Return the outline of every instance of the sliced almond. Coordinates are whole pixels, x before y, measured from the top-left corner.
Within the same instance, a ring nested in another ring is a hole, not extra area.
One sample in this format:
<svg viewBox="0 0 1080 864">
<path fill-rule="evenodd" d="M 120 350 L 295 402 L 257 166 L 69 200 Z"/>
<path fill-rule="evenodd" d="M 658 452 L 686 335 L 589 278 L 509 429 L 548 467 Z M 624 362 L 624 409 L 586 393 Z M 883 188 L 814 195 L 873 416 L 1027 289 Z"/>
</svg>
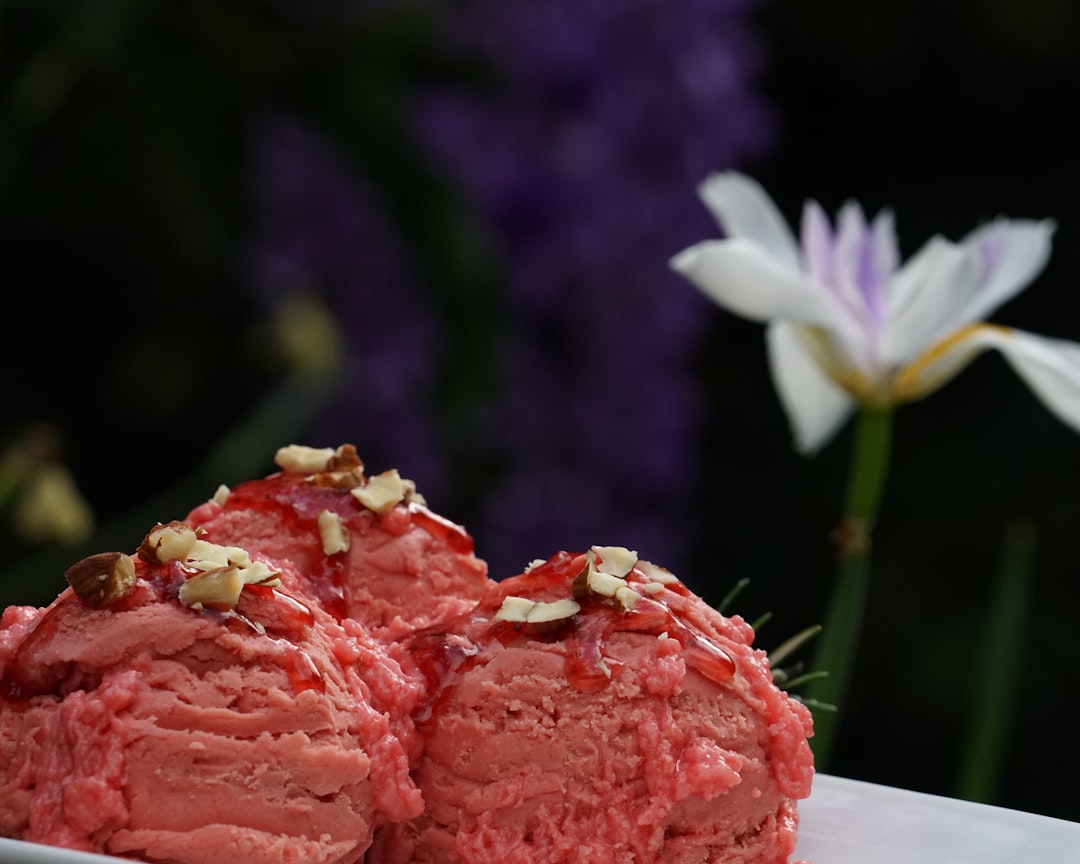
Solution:
<svg viewBox="0 0 1080 864">
<path fill-rule="evenodd" d="M 185 581 L 179 590 L 179 598 L 184 604 L 194 608 L 202 608 L 208 606 L 212 608 L 232 608 L 236 605 L 245 582 L 239 567 L 227 566 L 217 569 L 198 573 Z"/>
<path fill-rule="evenodd" d="M 523 597 L 511 595 L 505 598 L 495 616 L 496 620 L 500 620 L 523 623 L 527 622 L 529 613 L 537 604 L 533 601 Z"/>
<path fill-rule="evenodd" d="M 280 578 L 281 574 L 259 561 L 253 561 L 251 564 L 238 568 L 241 576 L 245 584 L 261 585 L 271 587 L 278 587 L 282 584 Z"/>
<path fill-rule="evenodd" d="M 617 588 L 613 596 L 616 605 L 623 611 L 628 611 L 634 608 L 634 607 L 641 598 L 640 594 L 628 585 L 624 585 Z"/>
<path fill-rule="evenodd" d="M 247 567 L 252 563 L 248 551 L 240 547 L 214 544 L 197 538 L 188 554 L 186 562 L 188 566 L 199 570 L 208 571 L 227 566 Z"/>
<path fill-rule="evenodd" d="M 365 485 L 352 489 L 351 493 L 362 505 L 376 513 L 383 514 L 388 512 L 397 504 L 404 500 L 407 490 L 406 483 L 395 468 L 369 478 Z"/>
<path fill-rule="evenodd" d="M 579 612 L 581 608 L 580 604 L 570 598 L 566 598 L 551 602 L 535 602 L 526 615 L 526 622 L 530 624 L 542 624 L 566 620 Z"/>
<path fill-rule="evenodd" d="M 632 573 L 637 562 L 637 554 L 622 547 L 593 547 L 586 555 L 586 562 L 581 572 L 574 579 L 572 589 L 574 597 L 580 601 L 588 597 L 599 597 L 610 598 L 619 610 L 625 612 L 633 609 L 642 596 L 619 573 Z"/>
<path fill-rule="evenodd" d="M 665 585 L 676 584 L 679 580 L 671 571 L 647 561 L 639 560 L 637 564 L 638 568 L 647 579 Z"/>
<path fill-rule="evenodd" d="M 174 521 L 166 524 L 159 524 L 148 533 L 138 548 L 138 556 L 149 563 L 162 563 L 173 560 L 186 560 L 197 540 L 196 530 L 184 522 Z"/>
<path fill-rule="evenodd" d="M 222 483 L 215 492 L 211 500 L 215 503 L 221 506 L 225 506 L 231 493 L 230 487 Z"/>
<path fill-rule="evenodd" d="M 638 560 L 637 553 L 621 546 L 595 546 L 591 549 L 600 559 L 596 564 L 596 569 L 604 573 L 619 577 L 624 577 L 632 571 Z"/>
<path fill-rule="evenodd" d="M 136 577 L 134 560 L 128 555 L 118 552 L 107 552 L 90 556 L 69 567 L 65 573 L 65 578 L 77 596 L 90 606 L 97 608 L 109 605 L 127 594 L 135 584 Z"/>
<path fill-rule="evenodd" d="M 597 569 L 597 553 L 594 546 L 585 556 L 585 565 L 582 570 L 575 578 L 572 585 L 572 591 L 575 598 L 579 600 L 592 596 L 614 597 L 616 590 L 626 585 L 626 580 L 608 573 L 602 572 Z"/>
<path fill-rule="evenodd" d="M 405 500 L 410 503 L 414 502 L 421 505 L 426 505 L 426 500 L 422 493 L 419 492 L 414 481 L 404 478 L 403 482 L 405 486 Z"/>
<path fill-rule="evenodd" d="M 308 474 L 326 471 L 332 459 L 337 456 L 337 452 L 332 448 L 314 448 L 295 444 L 279 448 L 275 454 L 274 463 L 287 472 Z"/>
<path fill-rule="evenodd" d="M 598 570 L 593 570 L 588 573 L 587 580 L 587 586 L 592 593 L 608 597 L 614 597 L 619 590 L 626 587 L 627 583 L 624 579 Z"/>
<path fill-rule="evenodd" d="M 324 510 L 317 516 L 317 523 L 323 550 L 325 555 L 329 556 L 347 551 L 350 547 L 350 534 L 339 514 L 329 510 Z"/>
</svg>

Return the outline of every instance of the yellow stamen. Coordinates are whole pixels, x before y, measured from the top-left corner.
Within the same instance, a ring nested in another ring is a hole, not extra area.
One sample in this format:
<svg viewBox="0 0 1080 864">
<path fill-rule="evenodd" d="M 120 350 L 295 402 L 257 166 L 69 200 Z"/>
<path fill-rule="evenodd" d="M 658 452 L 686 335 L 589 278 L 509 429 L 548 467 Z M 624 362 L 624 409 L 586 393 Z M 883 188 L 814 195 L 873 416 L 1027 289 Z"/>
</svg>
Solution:
<svg viewBox="0 0 1080 864">
<path fill-rule="evenodd" d="M 804 347 L 836 385 L 848 393 L 859 403 L 871 403 L 878 400 L 879 389 L 871 379 L 857 369 L 848 368 L 842 361 L 830 336 L 820 327 L 808 325 L 795 329 Z"/>
<path fill-rule="evenodd" d="M 879 401 L 879 389 L 869 378 L 859 371 L 843 369 L 830 369 L 829 374 L 833 381 L 861 404 L 872 404 Z"/>
<path fill-rule="evenodd" d="M 978 352 L 974 350 L 953 357 L 947 366 L 927 375 L 928 371 L 959 344 L 969 339 L 980 331 L 994 331 L 1007 336 L 1012 332 L 1008 328 L 998 325 L 979 322 L 962 327 L 940 340 L 895 374 L 890 390 L 890 401 L 895 404 L 911 401 L 929 394 L 961 370 Z"/>
</svg>

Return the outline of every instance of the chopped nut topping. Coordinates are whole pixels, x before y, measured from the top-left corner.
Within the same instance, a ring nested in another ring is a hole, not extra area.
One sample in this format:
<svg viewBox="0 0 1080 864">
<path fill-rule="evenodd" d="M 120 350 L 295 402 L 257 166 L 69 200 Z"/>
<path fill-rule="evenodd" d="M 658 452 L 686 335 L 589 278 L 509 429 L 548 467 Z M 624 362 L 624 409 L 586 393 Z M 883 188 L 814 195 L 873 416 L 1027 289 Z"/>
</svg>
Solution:
<svg viewBox="0 0 1080 864">
<path fill-rule="evenodd" d="M 307 477 L 307 482 L 317 487 L 343 489 L 351 490 L 361 486 L 365 483 L 365 478 L 363 466 L 346 470 L 318 472 Z"/>
<path fill-rule="evenodd" d="M 350 490 L 360 503 L 376 513 L 386 513 L 401 501 L 425 504 L 424 499 L 412 481 L 400 477 L 396 470 L 390 470 L 370 478 L 365 475 L 364 464 L 353 445 L 345 443 L 337 448 L 314 448 L 296 445 L 279 448 L 274 461 L 287 472 L 305 474 L 306 483 L 319 488 Z"/>
<path fill-rule="evenodd" d="M 580 601 L 590 597 L 610 597 L 618 609 L 625 612 L 634 608 L 641 596 L 620 574 L 631 574 L 638 561 L 636 553 L 621 547 L 593 547 L 586 555 L 586 562 L 581 572 L 575 577 L 572 587 L 573 596 Z"/>
<path fill-rule="evenodd" d="M 227 566 L 247 567 L 251 565 L 251 561 L 249 553 L 241 547 L 217 545 L 197 538 L 185 559 L 186 565 L 198 570 L 207 571 Z"/>
<path fill-rule="evenodd" d="M 625 587 L 627 583 L 624 579 L 598 570 L 590 570 L 587 574 L 587 587 L 591 593 L 614 598 L 618 591 Z"/>
<path fill-rule="evenodd" d="M 647 583 L 642 586 L 642 590 L 648 594 L 653 595 L 657 594 L 664 590 L 665 586 L 659 582 L 653 581 Z"/>
<path fill-rule="evenodd" d="M 322 547 L 325 555 L 329 556 L 349 550 L 350 544 L 350 535 L 339 514 L 329 510 L 323 510 L 316 519 L 322 543 Z"/>
<path fill-rule="evenodd" d="M 421 505 L 426 506 L 427 502 L 423 494 L 419 492 L 414 481 L 406 479 L 404 482 L 406 487 L 405 492 L 405 500 L 410 503 L 415 503 Z"/>
<path fill-rule="evenodd" d="M 676 584 L 679 581 L 676 576 L 667 569 L 654 564 L 648 561 L 640 560 L 637 565 L 638 568 L 646 578 L 664 585 Z"/>
<path fill-rule="evenodd" d="M 396 469 L 392 469 L 371 477 L 365 485 L 351 490 L 351 494 L 363 505 L 374 512 L 381 514 L 387 513 L 397 504 L 404 500 L 407 492 L 407 482 L 402 479 Z"/>
<path fill-rule="evenodd" d="M 331 459 L 329 460 L 325 470 L 332 472 L 347 472 L 356 469 L 360 469 L 362 474 L 363 462 L 359 457 L 355 447 L 350 444 L 345 444 L 338 447 Z"/>
<path fill-rule="evenodd" d="M 250 565 L 240 567 L 239 572 L 245 584 L 261 585 L 271 587 L 277 587 L 281 585 L 280 573 L 271 569 L 261 561 L 253 561 Z"/>
<path fill-rule="evenodd" d="M 634 607 L 642 596 L 631 587 L 625 585 L 617 588 L 614 594 L 614 599 L 617 605 L 623 611 L 628 611 L 634 608 Z"/>
<path fill-rule="evenodd" d="M 527 614 L 526 622 L 530 624 L 541 624 L 565 620 L 571 617 L 580 611 L 581 607 L 576 601 L 566 598 L 551 602 L 538 602 L 534 604 Z"/>
<path fill-rule="evenodd" d="M 495 616 L 496 620 L 525 623 L 528 619 L 528 613 L 537 605 L 534 601 L 518 596 L 510 595 L 505 598 Z"/>
<path fill-rule="evenodd" d="M 138 556 L 149 563 L 163 563 L 167 561 L 187 558 L 197 540 L 196 531 L 188 524 L 176 521 L 165 524 L 159 524 L 147 534 L 138 549 Z"/>
<path fill-rule="evenodd" d="M 175 560 L 180 562 L 188 572 L 194 571 L 179 589 L 179 600 L 194 609 L 209 606 L 219 609 L 235 605 L 245 584 L 262 585 L 276 587 L 281 584 L 280 574 L 261 562 L 252 560 L 248 552 L 241 547 L 218 545 L 200 538 L 202 533 L 183 522 L 172 522 L 165 525 L 158 525 L 148 533 L 138 551 L 139 556 L 148 563 L 160 564 Z"/>
<path fill-rule="evenodd" d="M 220 484 L 215 492 L 211 500 L 215 503 L 224 507 L 231 493 L 231 488 L 224 484 Z"/>
<path fill-rule="evenodd" d="M 128 555 L 118 552 L 107 552 L 90 556 L 71 566 L 65 573 L 65 578 L 77 596 L 90 606 L 97 608 L 109 605 L 127 594 L 135 584 L 136 578 L 134 560 Z"/>
<path fill-rule="evenodd" d="M 290 473 L 302 473 L 307 474 L 327 471 L 330 462 L 339 455 L 333 448 L 315 448 L 299 445 L 288 445 L 277 450 L 274 461 L 283 470 Z"/>
<path fill-rule="evenodd" d="M 627 585 L 626 580 L 610 573 L 601 571 L 597 567 L 597 553 L 591 549 L 586 555 L 586 562 L 584 567 L 574 580 L 573 585 L 573 594 L 578 599 L 595 595 L 614 597 L 617 589 Z"/>
<path fill-rule="evenodd" d="M 179 589 L 179 599 L 186 605 L 199 609 L 208 606 L 212 608 L 225 609 L 234 607 L 238 601 L 245 582 L 240 569 L 235 566 L 226 566 L 220 568 L 199 573 L 186 580 Z"/>
<path fill-rule="evenodd" d="M 631 572 L 638 561 L 637 553 L 624 547 L 614 546 L 595 546 L 591 549 L 600 559 L 596 566 L 597 571 L 619 577 L 624 577 Z"/>
<path fill-rule="evenodd" d="M 581 608 L 579 604 L 570 598 L 566 598 L 551 602 L 537 602 L 524 597 L 510 595 L 505 598 L 495 616 L 496 620 L 526 624 L 541 631 L 560 624 L 573 617 Z"/>
</svg>

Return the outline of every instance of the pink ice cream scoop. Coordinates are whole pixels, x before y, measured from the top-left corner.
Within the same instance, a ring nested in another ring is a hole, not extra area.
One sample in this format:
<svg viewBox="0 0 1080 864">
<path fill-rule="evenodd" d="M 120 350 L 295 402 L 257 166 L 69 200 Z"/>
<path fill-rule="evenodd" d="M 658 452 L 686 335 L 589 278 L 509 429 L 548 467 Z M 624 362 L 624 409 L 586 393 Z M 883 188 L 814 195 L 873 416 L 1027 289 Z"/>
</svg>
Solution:
<svg viewBox="0 0 1080 864">
<path fill-rule="evenodd" d="M 288 864 L 488 864 L 786 863 L 797 838 L 797 800 L 808 796 L 813 772 L 809 711 L 774 685 L 765 653 L 752 647 L 753 631 L 741 618 L 721 616 L 670 574 L 621 547 L 595 547 L 582 554 L 561 553 L 502 583 L 491 582 L 466 530 L 431 511 L 411 483 L 390 470 L 370 477 L 350 444 L 336 449 L 288 446 L 277 452 L 278 473 L 224 489 L 181 521 L 153 527 L 134 556 L 107 552 L 70 567 L 67 589 L 47 608 L 11 607 L 0 617 L 0 836 L 169 864 Z"/>
<path fill-rule="evenodd" d="M 347 628 L 306 599 L 284 588 L 275 572 L 239 548 L 208 543 L 188 527 L 175 523 L 153 530 L 136 556 L 109 554 L 89 558 L 68 570 L 69 587 L 47 608 L 9 607 L 0 622 L 0 836 L 77 849 L 183 864 L 322 862 L 329 864 L 362 861 L 377 826 L 417 816 L 423 803 L 408 774 L 410 753 L 416 749 L 410 720 L 421 690 L 381 648 L 357 628 Z"/>
<path fill-rule="evenodd" d="M 809 795 L 813 771 L 809 709 L 774 686 L 765 653 L 752 647 L 753 630 L 741 618 L 721 616 L 670 574 L 620 547 L 595 547 L 586 554 L 560 554 L 490 588 L 479 607 L 447 628 L 418 632 L 405 641 L 429 693 L 417 717 L 426 749 L 413 775 L 425 798 L 425 812 L 413 821 L 380 828 L 368 860 L 380 864 L 443 862 L 518 864 L 697 862 L 783 864 L 795 848 L 798 800 Z"/>
<path fill-rule="evenodd" d="M 337 618 L 357 621 L 379 638 L 392 639 L 413 630 L 443 623 L 474 607 L 488 585 L 486 564 L 473 554 L 473 541 L 464 529 L 429 509 L 413 484 L 392 470 L 368 477 L 352 445 L 322 449 L 294 446 L 279 449 L 276 460 L 281 472 L 241 484 L 195 509 L 186 519 L 213 542 L 240 545 L 279 568 L 284 584 L 314 599 Z"/>
</svg>

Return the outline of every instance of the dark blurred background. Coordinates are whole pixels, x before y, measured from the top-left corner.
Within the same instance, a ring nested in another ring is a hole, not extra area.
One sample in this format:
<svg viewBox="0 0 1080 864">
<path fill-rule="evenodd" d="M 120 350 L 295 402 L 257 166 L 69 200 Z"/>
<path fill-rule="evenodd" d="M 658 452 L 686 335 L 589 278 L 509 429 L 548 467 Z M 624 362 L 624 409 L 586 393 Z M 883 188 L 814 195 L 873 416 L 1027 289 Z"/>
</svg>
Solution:
<svg viewBox="0 0 1080 864">
<path fill-rule="evenodd" d="M 714 603 L 748 576 L 736 609 L 750 619 L 772 612 L 759 638 L 765 648 L 821 618 L 834 573 L 829 534 L 841 511 L 850 429 L 810 461 L 795 454 L 766 368 L 761 327 L 722 314 L 667 270 L 670 255 L 717 232 L 693 191 L 709 171 L 738 168 L 758 178 L 793 222 L 809 196 L 834 212 L 847 198 L 896 211 L 902 251 L 910 255 L 934 232 L 956 239 L 995 215 L 1056 219 L 1055 255 L 1033 287 L 997 313 L 994 321 L 1080 342 L 1078 133 L 1080 8 L 1071 0 L 958 0 L 952 3 L 761 0 L 405 0 L 259 3 L 14 0 L 0 4 L 0 321 L 5 391 L 0 419 L 0 601 L 44 605 L 63 587 L 63 568 L 89 550 L 132 549 L 155 521 L 181 517 L 224 484 L 271 472 L 278 445 L 354 443 L 373 471 L 398 466 L 442 513 L 468 526 L 497 577 L 558 549 L 617 542 L 670 567 Z M 892 470 L 876 539 L 868 621 L 833 773 L 951 795 L 976 677 L 988 659 L 979 642 L 1006 536 L 1018 530 L 1033 538 L 1026 637 L 1015 649 L 1024 668 L 993 802 L 1080 820 L 1071 648 L 1080 599 L 1075 518 L 1080 439 L 1044 410 L 997 356 L 983 357 L 943 391 L 898 412 Z"/>
</svg>

